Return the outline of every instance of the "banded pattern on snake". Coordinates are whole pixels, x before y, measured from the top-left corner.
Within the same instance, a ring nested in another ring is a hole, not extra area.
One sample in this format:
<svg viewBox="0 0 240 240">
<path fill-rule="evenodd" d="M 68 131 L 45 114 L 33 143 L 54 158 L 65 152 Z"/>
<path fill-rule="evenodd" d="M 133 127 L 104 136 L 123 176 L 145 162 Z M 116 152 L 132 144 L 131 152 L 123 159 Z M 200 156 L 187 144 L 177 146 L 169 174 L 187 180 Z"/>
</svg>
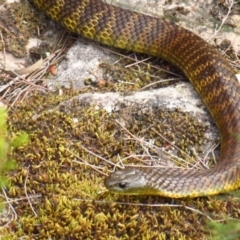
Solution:
<svg viewBox="0 0 240 240">
<path fill-rule="evenodd" d="M 170 62 L 182 70 L 192 83 L 206 105 L 219 129 L 222 141 L 221 146 L 221 154 L 218 165 L 208 170 L 166 168 L 144 168 L 138 167 L 128 168 L 114 172 L 105 181 L 105 185 L 110 191 L 133 195 L 140 194 L 152 194 L 175 198 L 192 197 L 217 194 L 235 189 L 240 186 L 240 136 L 240 87 L 233 70 L 227 61 L 210 45 L 198 36 L 188 30 L 167 21 L 110 5 L 100 0 L 29 0 L 32 2 L 52 19 L 71 31 L 107 45 L 160 57 Z"/>
</svg>

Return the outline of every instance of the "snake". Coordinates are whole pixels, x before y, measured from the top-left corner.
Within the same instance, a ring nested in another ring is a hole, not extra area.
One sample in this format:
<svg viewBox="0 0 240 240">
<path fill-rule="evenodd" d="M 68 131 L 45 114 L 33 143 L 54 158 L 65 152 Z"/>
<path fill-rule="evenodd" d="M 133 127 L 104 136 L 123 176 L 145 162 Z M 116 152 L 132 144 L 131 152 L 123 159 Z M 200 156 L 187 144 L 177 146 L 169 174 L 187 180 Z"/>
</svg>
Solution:
<svg viewBox="0 0 240 240">
<path fill-rule="evenodd" d="M 141 13 L 118 7 L 100 0 L 28 0 L 54 21 L 60 24 L 69 31 L 109 46 L 145 54 L 164 59 L 183 71 L 198 93 L 205 104 L 219 130 L 221 138 L 221 145 L 220 156 L 216 165 L 208 169 L 185 168 L 167 167 L 148 167 L 130 166 L 112 173 L 105 179 L 104 183 L 109 192 L 131 195 L 157 195 L 172 198 L 192 198 L 213 195 L 230 191 L 240 187 L 240 86 L 233 69 L 228 61 L 222 56 L 218 50 L 193 32 L 170 21 Z"/>
</svg>

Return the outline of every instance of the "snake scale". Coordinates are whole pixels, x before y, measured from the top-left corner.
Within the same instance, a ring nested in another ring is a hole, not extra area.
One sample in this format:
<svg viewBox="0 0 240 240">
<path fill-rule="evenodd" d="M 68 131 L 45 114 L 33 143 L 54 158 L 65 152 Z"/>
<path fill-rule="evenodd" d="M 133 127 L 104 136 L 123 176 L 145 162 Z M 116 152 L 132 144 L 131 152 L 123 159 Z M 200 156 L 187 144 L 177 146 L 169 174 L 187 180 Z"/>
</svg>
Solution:
<svg viewBox="0 0 240 240">
<path fill-rule="evenodd" d="M 100 0 L 29 0 L 52 19 L 70 31 L 110 46 L 160 57 L 170 62 L 182 70 L 192 83 L 206 105 L 219 129 L 221 136 L 221 154 L 217 165 L 207 170 L 172 168 L 162 168 L 150 167 L 146 168 L 136 167 L 129 167 L 112 173 L 105 181 L 106 187 L 111 191 L 126 194 L 136 195 L 141 194 L 152 194 L 175 198 L 196 197 L 217 194 L 235 189 L 240 186 L 240 145 L 238 140 L 240 135 L 240 87 L 233 70 L 227 61 L 222 57 L 218 51 L 197 35 L 173 23 L 150 16 L 113 6 Z"/>
</svg>

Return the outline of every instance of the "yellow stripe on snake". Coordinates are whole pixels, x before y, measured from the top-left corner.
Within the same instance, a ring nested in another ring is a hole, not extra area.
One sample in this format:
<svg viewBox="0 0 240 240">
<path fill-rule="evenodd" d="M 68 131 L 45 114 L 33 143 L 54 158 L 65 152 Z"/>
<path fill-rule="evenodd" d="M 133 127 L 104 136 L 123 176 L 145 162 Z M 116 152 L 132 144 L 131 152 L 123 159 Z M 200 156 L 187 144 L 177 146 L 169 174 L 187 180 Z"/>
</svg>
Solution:
<svg viewBox="0 0 240 240">
<path fill-rule="evenodd" d="M 106 187 L 111 191 L 126 194 L 136 195 L 141 194 L 151 194 L 175 198 L 192 197 L 217 194 L 235 189 L 240 186 L 240 145 L 238 139 L 240 139 L 240 87 L 233 70 L 225 59 L 210 45 L 198 36 L 191 32 L 170 22 L 153 17 L 123 9 L 105 3 L 100 0 L 29 0 L 32 2 L 52 19 L 60 24 L 70 31 L 110 46 L 160 57 L 170 62 L 182 70 L 192 83 L 208 108 L 221 134 L 221 155 L 217 165 L 208 170 L 170 168 L 149 168 L 133 167 L 113 172 L 105 181 Z"/>
</svg>

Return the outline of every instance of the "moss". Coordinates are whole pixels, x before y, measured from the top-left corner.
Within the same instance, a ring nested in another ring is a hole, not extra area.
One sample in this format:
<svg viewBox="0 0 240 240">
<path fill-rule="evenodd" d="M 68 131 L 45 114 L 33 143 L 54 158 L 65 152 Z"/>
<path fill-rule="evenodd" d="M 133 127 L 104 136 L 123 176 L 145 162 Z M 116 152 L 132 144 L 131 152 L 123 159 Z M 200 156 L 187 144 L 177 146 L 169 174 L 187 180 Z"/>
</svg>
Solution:
<svg viewBox="0 0 240 240">
<path fill-rule="evenodd" d="M 9 52 L 10 52 L 17 57 L 21 57 L 25 56 L 26 52 L 25 47 L 28 41 L 28 38 L 34 30 L 36 33 L 36 24 L 33 28 L 31 21 L 35 22 L 34 21 L 33 14 L 26 5 L 16 2 L 12 4 L 6 4 L 4 11 L 2 9 L 0 18 L 1 24 L 1 30 L 4 36 L 5 42 L 0 45 L 0 51 L 4 48 Z"/>
<path fill-rule="evenodd" d="M 149 142 L 154 142 L 155 147 L 164 148 L 176 155 L 186 158 L 181 149 L 190 155 L 189 160 L 194 162 L 195 153 L 191 151 L 193 145 L 198 155 L 203 154 L 200 146 L 204 139 L 204 134 L 206 127 L 198 122 L 191 116 L 178 110 L 170 112 L 157 109 L 151 109 L 134 106 L 124 107 L 120 110 L 109 113 L 103 109 L 73 101 L 68 107 L 58 107 L 60 103 L 82 93 L 96 91 L 102 92 L 111 91 L 120 91 L 124 94 L 131 94 L 131 91 L 138 90 L 155 80 L 155 76 L 163 73 L 152 65 L 146 64 L 125 69 L 121 61 L 115 67 L 105 62 L 102 66 L 105 72 L 104 80 L 111 76 L 110 81 L 100 84 L 91 85 L 78 92 L 64 90 L 63 95 L 53 94 L 46 95 L 37 93 L 11 110 L 9 118 L 9 129 L 12 133 L 20 131 L 24 131 L 29 134 L 30 142 L 27 146 L 17 148 L 12 152 L 10 157 L 17 160 L 18 168 L 10 174 L 10 186 L 7 193 L 12 205 L 17 215 L 17 219 L 12 221 L 9 226 L 1 229 L 1 235 L 6 236 L 10 239 L 17 239 L 24 237 L 31 239 L 147 239 L 206 239 L 207 232 L 204 227 L 207 221 L 206 215 L 218 220 L 218 214 L 230 215 L 235 218 L 239 217 L 239 203 L 236 199 L 229 197 L 221 199 L 217 197 L 180 200 L 175 200 L 176 207 L 166 206 L 173 203 L 171 199 L 148 196 L 119 196 L 106 193 L 103 182 L 106 174 L 113 170 L 113 166 L 102 159 L 117 163 L 120 158 L 124 160 L 124 164 L 148 161 L 150 156 L 155 165 L 160 153 L 152 147 L 147 147 L 150 155 L 146 156 L 144 148 L 136 141 L 118 124 L 116 120 L 120 121 L 134 135 Z M 175 143 L 180 150 L 174 148 L 164 139 L 159 137 L 159 133 L 171 142 Z M 165 82 L 150 86 L 153 88 L 172 83 Z M 174 163 L 182 165 L 177 157 Z M 193 211 L 195 209 L 205 214 Z M 117 79 L 124 79 L 120 83 Z"/>
<path fill-rule="evenodd" d="M 17 160 L 18 168 L 10 174 L 10 186 L 8 190 L 8 197 L 13 200 L 12 205 L 17 214 L 18 219 L 11 222 L 9 226 L 2 229 L 0 234 L 7 236 L 11 239 L 18 239 L 24 236 L 31 239 L 139 239 L 205 239 L 206 231 L 202 228 L 207 220 L 206 216 L 199 214 L 184 207 L 190 206 L 217 219 L 217 214 L 230 214 L 235 218 L 239 217 L 239 202 L 231 197 L 221 199 L 217 197 L 182 200 L 175 200 L 175 204 L 183 205 L 181 208 L 164 206 L 159 207 L 149 206 L 153 204 L 171 204 L 172 200 L 159 197 L 144 196 L 140 197 L 126 196 L 121 196 L 104 193 L 105 188 L 103 184 L 104 176 L 113 167 L 99 157 L 116 162 L 121 158 L 129 157 L 133 153 L 142 154 L 144 149 L 135 141 L 127 138 L 127 134 L 115 120 L 127 118 L 126 127 L 133 134 L 149 139 L 155 139 L 156 146 L 166 146 L 166 142 L 158 138 L 154 130 L 159 131 L 163 135 L 176 143 L 181 149 L 185 149 L 201 140 L 205 129 L 184 112 L 164 112 L 157 110 L 143 115 L 140 109 L 128 109 L 123 111 L 108 113 L 101 109 L 89 106 L 83 106 L 77 111 L 70 107 L 67 114 L 57 107 L 60 102 L 77 94 L 66 90 L 63 96 L 37 94 L 18 106 L 10 113 L 9 122 L 9 128 L 13 133 L 23 129 L 29 134 L 30 144 L 13 151 L 11 157 Z M 127 163 L 137 162 L 135 158 L 128 158 Z M 169 134 L 169 126 L 176 134 Z M 190 132 L 181 138 L 183 132 Z M 157 156 L 155 152 L 150 150 L 151 154 Z M 175 119 L 180 119 L 176 125 Z M 94 155 L 85 150 L 90 150 Z M 197 133 L 192 129 L 198 129 Z M 94 170 L 97 166 L 99 171 Z"/>
<path fill-rule="evenodd" d="M 57 38 L 61 33 L 53 35 L 54 34 L 45 34 L 48 29 L 46 24 L 42 20 L 47 18 L 43 15 L 45 14 L 40 14 L 35 8 L 33 9 L 32 5 L 27 1 L 19 1 L 21 2 L 8 3 L 4 5 L 4 9 L 1 10 L 0 23 L 0 29 L 4 37 L 4 41 L 0 42 L 0 51 L 4 49 L 8 52 L 12 53 L 16 57 L 26 57 L 27 54 L 26 47 L 30 38 L 42 38 L 42 42 L 39 44 L 38 48 L 32 48 L 30 51 L 40 53 L 44 58 L 47 52 L 49 52 L 55 48 L 56 44 L 55 37 Z"/>
<path fill-rule="evenodd" d="M 195 156 L 191 151 L 191 147 L 195 146 L 197 153 L 202 155 L 201 145 L 206 127 L 200 124 L 187 114 L 179 111 L 169 112 L 153 109 L 147 113 L 142 108 L 124 108 L 120 111 L 109 113 L 100 108 L 82 105 L 79 109 L 74 104 L 66 111 L 58 107 L 59 103 L 81 93 L 96 91 L 102 92 L 109 91 L 120 91 L 124 94 L 128 94 L 141 88 L 152 82 L 160 74 L 165 77 L 165 73 L 149 64 L 143 65 L 136 65 L 128 69 L 123 68 L 121 63 L 117 65 L 102 63 L 105 70 L 105 80 L 112 78 L 104 84 L 91 85 L 80 92 L 64 91 L 64 95 L 52 94 L 36 94 L 11 110 L 9 118 L 9 131 L 13 133 L 24 130 L 29 134 L 30 142 L 27 146 L 17 148 L 12 152 L 10 157 L 16 159 L 19 168 L 9 174 L 10 185 L 6 192 L 16 213 L 16 219 L 6 219 L 9 224 L 0 230 L 3 239 L 111 239 L 207 239 L 208 232 L 204 227 L 209 217 L 215 220 L 221 220 L 223 216 L 239 218 L 239 200 L 230 195 L 182 200 L 173 200 L 155 196 L 120 196 L 106 193 L 103 183 L 105 177 L 114 167 L 102 159 L 106 158 L 116 164 L 120 158 L 126 163 L 134 163 L 138 160 L 148 160 L 148 156 L 136 158 L 133 154 L 143 155 L 144 150 L 115 120 L 120 120 L 124 122 L 127 129 L 136 136 L 149 141 L 154 140 L 154 146 L 168 148 L 177 155 L 184 157 L 182 151 L 174 149 L 163 139 L 159 137 L 158 132 L 181 149 L 188 152 L 190 156 Z M 153 160 L 157 159 L 159 153 L 148 147 L 149 152 Z M 153 88 L 171 84 L 169 81 L 151 86 Z M 168 70 L 169 66 L 163 62 L 163 68 Z M 176 157 L 175 164 L 181 164 Z"/>
</svg>

